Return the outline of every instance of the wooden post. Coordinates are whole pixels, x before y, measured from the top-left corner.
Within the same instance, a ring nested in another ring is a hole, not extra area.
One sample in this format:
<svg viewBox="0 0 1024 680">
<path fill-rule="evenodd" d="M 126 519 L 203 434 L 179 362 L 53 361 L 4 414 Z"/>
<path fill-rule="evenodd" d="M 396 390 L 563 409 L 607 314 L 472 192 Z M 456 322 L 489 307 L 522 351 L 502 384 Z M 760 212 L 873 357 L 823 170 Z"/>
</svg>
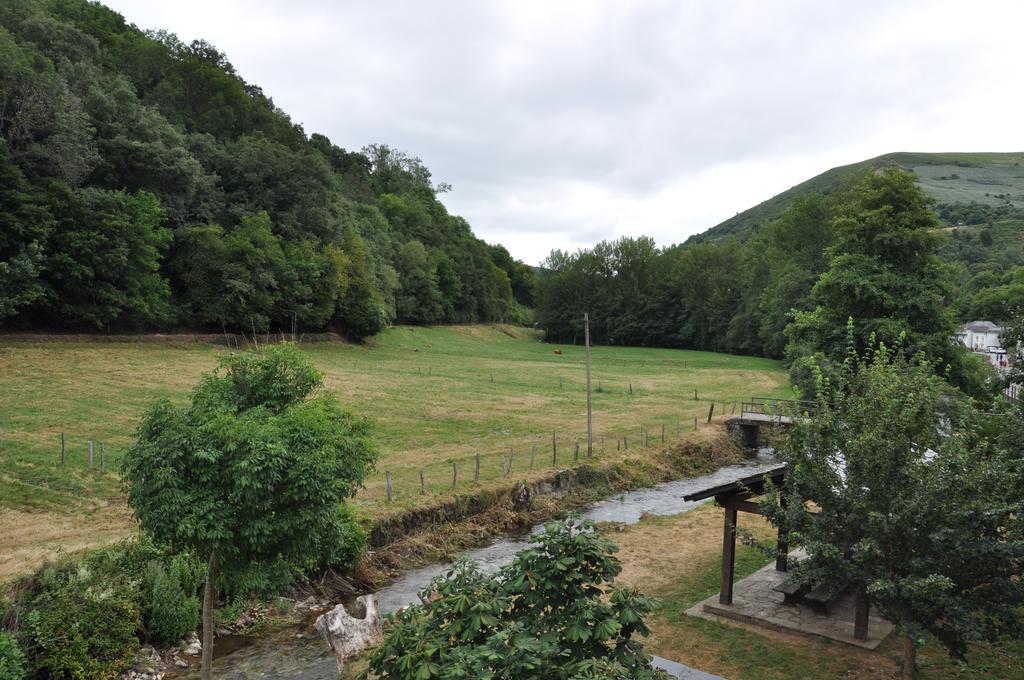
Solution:
<svg viewBox="0 0 1024 680">
<path fill-rule="evenodd" d="M 530 471 L 534 469 L 537 451 L 537 446 L 533 444 L 531 452 L 531 457 L 529 467 Z"/>
<path fill-rule="evenodd" d="M 476 451 L 475 458 L 475 463 L 474 482 L 479 484 L 480 478 L 480 453 Z"/>
<path fill-rule="evenodd" d="M 777 548 L 776 571 L 785 572 L 788 570 L 788 533 L 784 528 L 779 528 L 777 538 Z M 786 506 L 786 495 L 783 490 L 780 494 L 780 504 L 784 510 Z"/>
<path fill-rule="evenodd" d="M 628 451 L 628 437 L 625 437 L 624 435 L 623 440 L 624 450 Z"/>
<path fill-rule="evenodd" d="M 556 433 L 554 430 L 552 433 L 552 464 L 557 466 L 557 452 Z"/>
<path fill-rule="evenodd" d="M 89 440 L 87 443 L 88 449 L 88 467 L 91 471 L 93 468 L 93 441 Z"/>
<path fill-rule="evenodd" d="M 560 375 L 559 378 L 560 390 L 564 390 L 564 386 L 562 377 Z"/>
<path fill-rule="evenodd" d="M 589 318 L 587 313 L 584 314 L 585 336 L 585 354 L 586 376 L 587 398 L 587 458 L 591 457 L 593 450 L 592 408 L 591 371 L 590 348 Z"/>
<path fill-rule="evenodd" d="M 629 394 L 632 395 L 633 393 L 633 391 L 631 383 L 629 383 Z"/>
<path fill-rule="evenodd" d="M 603 434 L 600 439 L 600 445 L 602 453 L 606 452 L 605 451 L 605 437 Z"/>
<path fill-rule="evenodd" d="M 500 455 L 501 475 L 502 479 L 507 476 L 505 456 L 502 452 Z"/>
<path fill-rule="evenodd" d="M 389 470 L 386 473 L 386 489 L 387 499 L 390 503 L 393 499 L 393 487 L 392 476 Z"/>
<path fill-rule="evenodd" d="M 61 432 L 60 463 L 62 467 L 65 463 L 65 436 L 64 432 Z"/>
<path fill-rule="evenodd" d="M 694 389 L 694 399 L 695 401 L 698 400 L 698 394 L 697 389 Z"/>
<path fill-rule="evenodd" d="M 616 440 L 616 450 L 619 451 L 621 450 L 621 441 L 618 437 Z"/>
<path fill-rule="evenodd" d="M 425 495 L 425 484 L 424 471 L 422 467 L 419 472 L 420 480 L 420 487 L 421 495 Z"/>
<path fill-rule="evenodd" d="M 714 402 L 713 401 L 710 405 L 709 411 L 707 419 L 707 422 L 710 423 L 713 417 L 715 406 Z"/>
<path fill-rule="evenodd" d="M 666 441 L 666 428 L 665 424 L 662 424 L 661 429 L 661 443 L 665 443 Z"/>
<path fill-rule="evenodd" d="M 105 475 L 105 447 L 103 442 L 100 442 L 99 447 L 100 445 L 100 473 Z"/>
<path fill-rule="evenodd" d="M 694 418 L 694 430 L 697 430 L 698 426 L 698 420 L 696 416 Z"/>
<path fill-rule="evenodd" d="M 731 414 L 735 414 L 736 407 L 736 403 L 734 400 L 732 403 L 732 407 Z"/>
<path fill-rule="evenodd" d="M 868 638 L 868 627 L 870 603 L 868 594 L 862 590 L 858 590 L 855 599 L 855 620 L 854 635 L 855 639 L 866 641 Z"/>
<path fill-rule="evenodd" d="M 452 464 L 452 483 L 451 487 L 453 490 L 456 486 L 457 480 L 457 470 L 456 463 L 453 459 Z"/>
<path fill-rule="evenodd" d="M 514 450 L 511 446 L 508 461 L 508 474 L 510 475 L 512 471 L 513 467 L 514 455 Z"/>
<path fill-rule="evenodd" d="M 578 440 L 575 441 L 574 456 L 574 462 L 578 462 L 579 456 L 580 445 Z"/>
<path fill-rule="evenodd" d="M 733 582 L 735 563 L 735 556 L 736 538 L 735 534 L 737 517 L 737 511 L 735 507 L 725 506 L 724 512 L 723 546 L 722 557 L 722 568 L 719 600 L 721 604 L 732 604 L 733 596 Z"/>
</svg>

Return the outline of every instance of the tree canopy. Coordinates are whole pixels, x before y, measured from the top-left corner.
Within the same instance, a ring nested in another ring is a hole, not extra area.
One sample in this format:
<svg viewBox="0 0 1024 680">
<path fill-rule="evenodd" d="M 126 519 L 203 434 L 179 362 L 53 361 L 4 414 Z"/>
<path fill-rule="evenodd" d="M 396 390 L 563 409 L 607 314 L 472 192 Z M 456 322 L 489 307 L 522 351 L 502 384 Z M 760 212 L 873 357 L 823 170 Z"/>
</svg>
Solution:
<svg viewBox="0 0 1024 680">
<path fill-rule="evenodd" d="M 142 419 L 136 440 L 126 454 L 122 470 L 130 505 L 143 530 L 174 550 L 190 550 L 209 559 L 204 615 L 204 667 L 209 667 L 206 655 L 212 645 L 211 618 L 213 580 L 221 573 L 227 578 L 262 564 L 284 563 L 297 566 L 344 561 L 346 567 L 363 548 L 353 544 L 352 517 L 344 510 L 343 501 L 354 495 L 377 457 L 366 422 L 342 410 L 331 393 L 318 391 L 322 384 L 321 375 L 292 344 L 225 356 L 218 370 L 203 377 L 184 406 L 163 399 L 153 404 Z"/>
<path fill-rule="evenodd" d="M 383 144 L 369 144 L 359 152 L 342 149 L 320 134 L 309 135 L 254 84 L 246 82 L 223 53 L 201 39 L 188 44 L 166 31 L 141 31 L 105 6 L 85 0 L 12 0 L 0 6 L 0 321 L 5 327 L 62 330 L 222 329 L 319 331 L 331 327 L 361 340 L 395 320 L 418 322 L 523 321 L 533 294 L 533 270 L 475 237 L 465 220 L 449 214 L 438 197 L 451 187 L 435 181 L 420 159 Z"/>
<path fill-rule="evenodd" d="M 1024 566 L 1024 536 L 1020 450 L 1007 435 L 1024 426 L 1018 415 L 1006 413 L 996 419 L 975 414 L 968 403 L 937 376 L 921 353 L 912 359 L 881 344 L 861 356 L 854 350 L 829 378 L 819 373 L 816 418 L 796 422 L 775 452 L 789 464 L 784 491 L 774 490 L 762 505 L 769 519 L 799 543 L 808 555 L 794 569 L 795 577 L 812 586 L 822 582 L 845 585 L 869 599 L 877 613 L 894 623 L 907 640 L 903 677 L 913 677 L 915 642 L 929 637 L 962 659 L 970 642 L 1024 634 L 1019 608 L 1024 602 L 1024 591 L 1019 576 Z"/>
</svg>

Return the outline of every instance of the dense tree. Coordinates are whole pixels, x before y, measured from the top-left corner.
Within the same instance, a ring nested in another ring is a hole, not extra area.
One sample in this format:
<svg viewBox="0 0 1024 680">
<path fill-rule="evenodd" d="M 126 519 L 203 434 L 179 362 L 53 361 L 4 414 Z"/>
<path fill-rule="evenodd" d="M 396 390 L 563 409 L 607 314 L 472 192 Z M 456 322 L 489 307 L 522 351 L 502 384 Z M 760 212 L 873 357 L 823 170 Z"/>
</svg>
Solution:
<svg viewBox="0 0 1024 680">
<path fill-rule="evenodd" d="M 484 575 L 473 562 L 458 561 L 451 571 L 435 580 L 421 595 L 425 604 L 401 610 L 396 616 L 382 645 L 371 655 L 370 670 L 380 678 L 603 678 L 623 680 L 667 677 L 660 671 L 654 670 L 637 637 L 649 634 L 643 617 L 653 609 L 653 602 L 633 590 L 612 584 L 621 569 L 614 544 L 600 535 L 592 522 L 572 518 L 548 524 L 515 559 L 495 576 Z"/>
<path fill-rule="evenodd" d="M 347 533 L 341 524 L 353 520 L 340 510 L 345 499 L 353 496 L 376 457 L 366 423 L 343 411 L 330 393 L 317 391 L 323 382 L 320 374 L 293 345 L 283 344 L 263 351 L 228 355 L 217 371 L 203 377 L 185 405 L 177 406 L 164 399 L 149 407 L 139 427 L 138 437 L 124 457 L 123 472 L 129 503 L 142 528 L 160 542 L 178 550 L 190 550 L 209 559 L 203 606 L 203 676 L 209 679 L 213 644 L 212 613 L 217 575 L 250 568 L 254 564 L 288 560 L 301 564 L 338 549 L 331 544 Z"/>
<path fill-rule="evenodd" d="M 107 7 L 85 0 L 11 0 L 0 5 L 0 161 L 6 232 L 0 238 L 0 317 L 5 325 L 59 329 L 204 327 L 208 329 L 320 331 L 330 325 L 356 339 L 374 334 L 394 319 L 429 323 L 524 319 L 521 306 L 532 304 L 531 269 L 476 238 L 465 220 L 449 214 L 438 197 L 450 187 L 434 181 L 422 160 L 384 144 L 370 144 L 361 151 L 342 150 L 321 134 L 306 135 L 257 85 L 246 82 L 223 53 L 202 39 L 186 44 L 168 31 L 141 32 Z M 141 224 L 159 237 L 155 261 L 127 258 L 140 269 L 136 277 L 126 276 L 120 263 L 65 250 L 113 235 L 104 228 L 112 199 L 123 195 L 122 214 L 155 196 L 161 213 L 156 225 L 146 218 Z M 168 315 L 166 288 L 141 295 L 137 284 L 168 280 L 177 303 Z M 80 314 L 70 309 L 86 298 L 90 279 L 101 283 L 99 293 Z M 54 268 L 66 262 L 76 265 L 70 276 Z M 83 226 L 71 229 L 70 215 Z"/>
<path fill-rule="evenodd" d="M 817 396 L 818 416 L 795 424 L 776 452 L 789 464 L 784 500 L 774 491 L 762 505 L 772 522 L 794 535 L 808 555 L 795 567 L 794 576 L 811 585 L 827 581 L 848 586 L 874 605 L 876 612 L 895 624 L 905 640 L 904 677 L 913 677 L 917 639 L 928 634 L 961 658 L 968 642 L 1024 634 L 1018 608 L 1024 603 L 1024 589 L 1018 577 L 1024 567 L 1021 490 L 1020 448 L 1003 448 L 983 432 L 969 406 L 941 380 L 921 354 L 911 360 L 882 346 L 861 359 L 853 352 L 829 380 L 819 380 Z M 1021 422 L 1005 423 L 1008 432 L 1020 428 Z"/>
</svg>

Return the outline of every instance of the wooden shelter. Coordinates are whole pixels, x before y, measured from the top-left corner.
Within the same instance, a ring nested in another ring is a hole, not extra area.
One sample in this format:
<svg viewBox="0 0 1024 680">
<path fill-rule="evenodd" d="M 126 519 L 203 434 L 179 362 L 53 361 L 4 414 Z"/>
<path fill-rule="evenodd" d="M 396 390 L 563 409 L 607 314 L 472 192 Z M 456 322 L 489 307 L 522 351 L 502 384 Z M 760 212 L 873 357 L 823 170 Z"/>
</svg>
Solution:
<svg viewBox="0 0 1024 680">
<path fill-rule="evenodd" d="M 785 481 L 787 469 L 784 464 L 774 468 L 751 475 L 738 480 L 686 495 L 683 500 L 695 502 L 712 498 L 723 508 L 724 517 L 723 528 L 722 567 L 719 603 L 730 606 L 733 601 L 737 523 L 739 511 L 764 515 L 759 503 L 750 501 L 764 495 L 769 482 L 780 490 L 782 502 L 785 503 Z M 858 594 L 854 629 L 854 636 L 859 640 L 866 640 L 868 628 L 868 600 L 862 594 Z M 787 572 L 788 541 L 784 531 L 780 530 L 777 539 L 776 571 Z M 807 595 L 808 604 L 814 605 L 815 596 L 819 592 L 828 593 L 827 597 L 833 599 L 839 595 L 841 589 L 834 588 L 829 584 L 822 584 Z M 782 589 L 776 588 L 785 593 L 787 603 L 791 601 L 791 594 Z M 818 597 L 823 603 L 826 597 Z"/>
</svg>

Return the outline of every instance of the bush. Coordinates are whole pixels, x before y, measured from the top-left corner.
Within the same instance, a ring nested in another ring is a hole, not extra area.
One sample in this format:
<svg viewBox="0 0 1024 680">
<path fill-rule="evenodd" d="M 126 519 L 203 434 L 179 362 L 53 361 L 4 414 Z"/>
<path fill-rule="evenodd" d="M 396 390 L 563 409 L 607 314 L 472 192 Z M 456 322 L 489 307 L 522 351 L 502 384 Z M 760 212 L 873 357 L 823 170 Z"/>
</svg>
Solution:
<svg viewBox="0 0 1024 680">
<path fill-rule="evenodd" d="M 90 586 L 79 574 L 75 574 L 59 587 L 47 589 L 33 598 L 32 609 L 26 614 L 22 630 L 34 672 L 49 678 L 94 679 L 115 678 L 128 667 L 139 644 L 136 632 L 142 628 L 141 614 L 136 599 L 137 593 L 115 584 Z"/>
<path fill-rule="evenodd" d="M 366 551 L 367 543 L 367 533 L 359 522 L 353 509 L 348 504 L 340 504 L 338 511 L 338 515 L 333 534 L 325 542 L 320 567 L 324 568 L 345 569 L 355 565 Z"/>
<path fill-rule="evenodd" d="M 146 571 L 145 602 L 146 611 L 145 626 L 148 635 L 155 641 L 172 644 L 184 638 L 199 626 L 200 602 L 198 597 L 183 586 L 181 576 L 181 567 L 176 568 L 175 563 L 183 559 L 187 560 L 187 556 L 176 556 L 170 569 L 166 569 L 158 562 L 151 563 Z"/>
<path fill-rule="evenodd" d="M 0 631 L 0 680 L 19 680 L 25 676 L 27 671 L 25 657 L 12 634 Z"/>
<path fill-rule="evenodd" d="M 594 678 L 646 680 L 668 677 L 650 667 L 650 657 L 636 638 L 649 634 L 643 619 L 655 604 L 632 589 L 616 587 L 611 583 L 622 568 L 613 554 L 618 548 L 598 533 L 593 523 L 572 517 L 564 521 L 547 524 L 543 533 L 531 539 L 532 546 L 518 554 L 513 563 L 494 576 L 484 575 L 476 564 L 459 560 L 449 573 L 435 580 L 421 596 L 425 604 L 404 609 L 395 616 L 383 642 L 371 655 L 369 670 L 381 678 L 484 677 L 509 678 Z"/>
</svg>

